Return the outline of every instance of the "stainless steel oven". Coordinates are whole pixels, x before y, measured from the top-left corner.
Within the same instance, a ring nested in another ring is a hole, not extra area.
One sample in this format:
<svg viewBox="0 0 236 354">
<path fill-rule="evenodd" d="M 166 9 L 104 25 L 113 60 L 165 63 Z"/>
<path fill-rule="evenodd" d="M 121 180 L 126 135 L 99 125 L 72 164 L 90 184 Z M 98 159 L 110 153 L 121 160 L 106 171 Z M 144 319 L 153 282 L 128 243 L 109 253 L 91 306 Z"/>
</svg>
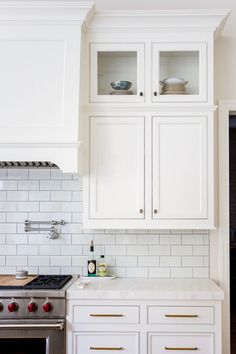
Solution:
<svg viewBox="0 0 236 354">
<path fill-rule="evenodd" d="M 24 286 L 20 288 L 13 288 L 8 286 L 0 287 L 0 354 L 66 354 L 65 341 L 66 294 L 66 289 L 72 284 L 75 279 L 67 275 L 39 275 Z"/>
<path fill-rule="evenodd" d="M 65 354 L 66 351 L 65 346 L 65 320 L 61 319 L 49 319 L 45 320 L 35 319 L 31 320 L 27 319 L 28 320 L 2 320 L 0 323 L 0 354 Z"/>
</svg>

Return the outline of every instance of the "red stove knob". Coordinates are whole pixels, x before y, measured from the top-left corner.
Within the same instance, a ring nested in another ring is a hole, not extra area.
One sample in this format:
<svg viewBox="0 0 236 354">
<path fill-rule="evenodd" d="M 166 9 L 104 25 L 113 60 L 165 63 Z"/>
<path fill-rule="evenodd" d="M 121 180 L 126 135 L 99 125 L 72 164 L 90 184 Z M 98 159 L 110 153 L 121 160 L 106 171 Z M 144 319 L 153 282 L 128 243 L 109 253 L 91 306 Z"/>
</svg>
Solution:
<svg viewBox="0 0 236 354">
<path fill-rule="evenodd" d="M 51 312 L 53 308 L 53 306 L 51 302 L 46 301 L 43 305 L 43 311 L 46 312 Z"/>
<path fill-rule="evenodd" d="M 28 308 L 28 312 L 36 312 L 38 308 L 38 306 L 36 302 L 32 301 L 28 303 L 27 308 Z"/>
<path fill-rule="evenodd" d="M 0 303 L 0 312 L 2 312 L 4 308 L 4 307 L 3 303 Z"/>
<path fill-rule="evenodd" d="M 18 309 L 18 305 L 15 301 L 11 301 L 8 305 L 8 311 L 11 312 L 16 312 Z"/>
</svg>

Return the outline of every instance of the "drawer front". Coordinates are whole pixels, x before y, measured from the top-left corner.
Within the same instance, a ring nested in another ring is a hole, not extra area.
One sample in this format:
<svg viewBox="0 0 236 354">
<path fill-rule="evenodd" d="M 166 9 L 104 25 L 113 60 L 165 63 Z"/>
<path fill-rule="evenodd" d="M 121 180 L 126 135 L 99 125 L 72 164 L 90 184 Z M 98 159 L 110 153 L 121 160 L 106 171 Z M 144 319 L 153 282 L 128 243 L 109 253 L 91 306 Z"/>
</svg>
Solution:
<svg viewBox="0 0 236 354">
<path fill-rule="evenodd" d="M 102 354 L 118 353 L 127 354 L 139 354 L 139 338 L 137 333 L 95 333 L 81 332 L 79 333 L 74 333 L 74 350 L 73 354 L 97 354 L 95 353 Z"/>
<path fill-rule="evenodd" d="M 135 324 L 139 323 L 139 307 L 135 306 L 78 306 L 74 306 L 73 313 L 73 322 L 75 323 L 98 324 L 96 323 L 105 324 L 120 324 L 124 323 L 131 324 Z"/>
<path fill-rule="evenodd" d="M 157 334 L 151 333 L 153 334 L 149 334 L 149 354 L 164 354 L 162 353 L 171 354 L 175 354 L 173 353 L 180 354 L 188 353 L 207 354 L 214 354 L 214 344 L 213 340 L 214 340 L 213 334 L 177 334 L 167 333 Z"/>
<path fill-rule="evenodd" d="M 197 306 L 189 307 L 177 307 L 179 306 L 172 307 L 150 306 L 148 309 L 148 323 L 151 324 L 214 324 L 214 307 L 195 307 Z"/>
</svg>

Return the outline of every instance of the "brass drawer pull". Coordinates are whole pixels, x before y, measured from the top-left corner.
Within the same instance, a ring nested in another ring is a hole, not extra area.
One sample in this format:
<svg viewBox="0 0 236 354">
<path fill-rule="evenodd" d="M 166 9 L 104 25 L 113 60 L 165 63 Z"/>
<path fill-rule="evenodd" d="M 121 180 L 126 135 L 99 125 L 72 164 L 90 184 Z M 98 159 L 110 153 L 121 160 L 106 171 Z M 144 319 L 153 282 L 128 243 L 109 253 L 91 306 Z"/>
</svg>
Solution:
<svg viewBox="0 0 236 354">
<path fill-rule="evenodd" d="M 195 351 L 199 349 L 196 347 L 178 347 L 180 348 L 176 347 L 165 347 L 165 350 L 170 350 L 175 351 L 173 350 L 178 351 Z"/>
<path fill-rule="evenodd" d="M 165 317 L 170 318 L 196 318 L 199 316 L 195 314 L 165 314 Z"/>
<path fill-rule="evenodd" d="M 94 313 L 90 314 L 90 317 L 123 317 L 123 314 L 92 314 Z"/>
<path fill-rule="evenodd" d="M 90 347 L 90 350 L 108 350 L 113 351 L 120 350 L 118 351 L 123 350 L 125 349 L 122 347 Z"/>
</svg>

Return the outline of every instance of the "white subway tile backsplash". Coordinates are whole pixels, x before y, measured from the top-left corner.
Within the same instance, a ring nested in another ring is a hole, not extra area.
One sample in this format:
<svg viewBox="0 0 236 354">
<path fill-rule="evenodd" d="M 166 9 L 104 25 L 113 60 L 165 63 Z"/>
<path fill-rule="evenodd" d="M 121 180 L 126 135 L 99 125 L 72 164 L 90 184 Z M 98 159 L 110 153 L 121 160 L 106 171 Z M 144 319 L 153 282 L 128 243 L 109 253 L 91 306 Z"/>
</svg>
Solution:
<svg viewBox="0 0 236 354">
<path fill-rule="evenodd" d="M 107 255 L 114 255 L 119 256 L 126 255 L 126 246 L 124 245 L 106 245 L 105 248 L 105 252 L 103 252 Z M 100 254 L 102 254 L 101 252 Z"/>
<path fill-rule="evenodd" d="M 199 255 L 206 256 L 208 255 L 209 249 L 208 245 L 200 246 L 195 246 L 194 244 L 193 249 L 193 255 Z"/>
<path fill-rule="evenodd" d="M 16 233 L 18 234 L 7 234 L 6 237 L 6 244 L 14 245 L 15 244 L 19 244 L 24 245 L 22 244 L 27 244 L 27 235 L 26 233 L 22 234 Z"/>
<path fill-rule="evenodd" d="M 161 246 L 155 246 L 151 245 L 150 247 L 149 245 L 149 254 L 152 255 L 170 255 L 170 248 L 171 250 L 170 246 L 165 246 L 159 245 Z"/>
<path fill-rule="evenodd" d="M 177 244 L 175 245 L 181 244 L 181 235 L 160 235 L 160 244 L 163 245 L 173 245 Z"/>
<path fill-rule="evenodd" d="M 0 201 L 6 201 L 7 199 L 7 192 L 5 191 L 0 191 Z"/>
<path fill-rule="evenodd" d="M 160 256 L 160 266 L 163 267 L 180 267 L 181 265 L 181 257 L 173 256 Z"/>
<path fill-rule="evenodd" d="M 17 254 L 20 255 L 38 255 L 39 253 L 39 249 L 37 245 L 18 245 L 17 248 Z"/>
<path fill-rule="evenodd" d="M 59 180 L 41 180 L 39 181 L 40 183 L 40 190 L 57 191 L 61 191 L 61 181 Z"/>
<path fill-rule="evenodd" d="M 36 180 L 45 179 L 50 179 L 51 173 L 50 169 L 29 169 L 29 179 L 38 179 Z"/>
<path fill-rule="evenodd" d="M 63 245 L 65 246 L 61 247 L 61 254 L 64 255 L 69 255 L 67 256 L 74 255 L 82 255 L 83 250 L 81 245 Z"/>
<path fill-rule="evenodd" d="M 209 276 L 209 269 L 208 267 L 202 268 L 204 267 L 195 267 L 197 268 L 193 268 L 193 277 L 196 278 L 208 278 Z"/>
<path fill-rule="evenodd" d="M 29 200 L 32 201 L 49 201 L 50 199 L 50 192 L 48 191 L 29 191 Z"/>
<path fill-rule="evenodd" d="M 127 245 L 127 255 L 148 255 L 148 246 L 144 245 L 146 246 L 140 245 Z"/>
<path fill-rule="evenodd" d="M 165 268 L 161 267 L 150 267 L 149 270 L 149 277 L 151 278 L 155 277 L 160 278 L 169 278 L 171 275 L 171 269 L 166 267 Z"/>
<path fill-rule="evenodd" d="M 61 249 L 60 245 L 41 245 L 37 248 L 39 248 L 39 255 L 50 255 L 48 256 L 55 255 L 60 255 L 61 253 Z"/>
<path fill-rule="evenodd" d="M 171 255 L 180 255 L 182 256 L 187 255 L 192 255 L 193 249 L 192 251 L 192 246 L 188 246 L 182 245 L 184 246 L 172 246 L 171 249 Z"/>
<path fill-rule="evenodd" d="M 0 248 L 0 255 L 16 255 L 16 245 L 12 244 L 14 245 L 1 245 Z"/>
<path fill-rule="evenodd" d="M 209 247 L 210 239 L 208 230 L 126 230 L 122 229 L 114 230 L 86 230 L 82 228 L 83 208 L 83 183 L 82 178 L 76 175 L 66 174 L 57 169 L 11 169 L 7 170 L 3 169 L 0 172 L 0 274 L 13 274 L 22 267 L 32 274 L 41 273 L 60 274 L 87 274 L 87 261 L 90 253 L 89 249 L 90 241 L 94 239 L 96 258 L 104 254 L 111 274 L 123 277 L 205 277 L 209 277 Z M 58 226 L 59 238 L 54 240 L 48 240 L 46 232 L 38 232 L 24 233 L 24 223 L 26 219 L 38 221 L 65 220 L 66 226 Z"/>
<path fill-rule="evenodd" d="M 72 192 L 68 191 L 51 191 L 51 200 L 56 201 L 71 201 L 72 199 Z"/>
<path fill-rule="evenodd" d="M 0 223 L 0 233 L 16 233 L 17 229 L 17 225 L 13 223 Z"/>
<path fill-rule="evenodd" d="M 23 223 L 27 218 L 27 213 L 21 212 L 16 212 L 18 213 L 13 212 L 11 213 L 7 213 L 7 222 L 15 222 L 20 223 L 18 222 Z M 0 221 L 3 222 L 3 221 L 4 220 Z"/>
<path fill-rule="evenodd" d="M 40 211 L 45 212 L 56 212 L 61 211 L 61 202 L 55 201 L 57 202 L 52 202 L 53 201 L 49 202 L 40 202 Z"/>
<path fill-rule="evenodd" d="M 7 169 L 7 178 L 10 179 L 17 179 L 15 180 L 23 179 L 27 179 L 28 177 L 29 172 L 28 169 Z"/>
<path fill-rule="evenodd" d="M 28 265 L 31 266 L 49 266 L 49 262 L 50 258 L 49 256 L 28 256 Z"/>
<path fill-rule="evenodd" d="M 116 262 L 119 266 L 126 267 L 137 267 L 138 263 L 137 265 L 137 257 L 135 256 L 117 256 L 116 258 Z"/>
<path fill-rule="evenodd" d="M 127 277 L 137 277 L 135 278 L 146 277 L 144 278 L 148 277 L 148 268 L 137 267 L 137 268 L 130 267 L 128 268 L 127 269 Z"/>
<path fill-rule="evenodd" d="M 118 233 L 120 234 L 116 234 L 115 241 L 116 244 L 123 244 L 128 245 L 126 244 L 132 245 L 132 244 L 136 245 L 137 243 L 137 235 L 129 235 L 122 233 L 124 234 Z M 103 237 L 104 235 L 100 235 L 100 237 Z M 106 232 L 105 234 L 106 237 Z"/>
<path fill-rule="evenodd" d="M 182 238 L 182 244 L 189 245 L 194 245 L 194 244 L 198 245 L 203 244 L 203 235 L 183 235 Z"/>
<path fill-rule="evenodd" d="M 5 180 L 0 180 L 0 190 L 5 190 L 3 191 L 10 190 L 17 190 L 17 181 Z"/>
<path fill-rule="evenodd" d="M 39 211 L 39 202 L 26 201 L 24 202 L 18 202 L 18 211 L 20 211 L 25 212 L 23 211 L 30 212 Z M 17 208 L 16 209 L 17 211 Z"/>
<path fill-rule="evenodd" d="M 17 202 L 11 202 L 7 201 L 9 202 L 0 202 L 0 212 L 6 212 L 17 211 Z"/>
<path fill-rule="evenodd" d="M 171 277 L 174 278 L 192 278 L 193 276 L 193 269 L 189 267 L 190 268 L 179 267 L 181 268 L 171 268 Z"/>
<path fill-rule="evenodd" d="M 24 201 L 29 199 L 28 196 L 28 192 L 26 191 L 7 191 L 7 200 L 10 201 Z"/>
<path fill-rule="evenodd" d="M 115 244 L 116 242 L 116 236 L 112 234 L 107 234 L 99 235 L 101 234 L 98 234 L 94 235 L 94 243 L 97 244 L 107 244 L 107 245 L 111 244 Z"/>
<path fill-rule="evenodd" d="M 159 235 L 153 235 L 146 234 L 142 235 L 138 235 L 138 244 L 147 245 L 153 245 L 158 244 L 160 243 L 160 239 Z"/>
<path fill-rule="evenodd" d="M 147 255 L 149 256 L 138 256 L 138 266 L 143 267 L 158 267 L 160 263 L 160 259 L 159 256 L 153 256 Z"/>
<path fill-rule="evenodd" d="M 39 181 L 37 180 L 19 180 L 18 183 L 18 190 L 26 190 L 28 191 L 33 190 L 39 190 Z"/>
<path fill-rule="evenodd" d="M 50 259 L 50 265 L 53 266 L 71 266 L 71 256 L 51 256 Z"/>
<path fill-rule="evenodd" d="M 22 267 L 27 266 L 27 256 L 6 256 L 6 266 L 15 266 Z"/>
</svg>

